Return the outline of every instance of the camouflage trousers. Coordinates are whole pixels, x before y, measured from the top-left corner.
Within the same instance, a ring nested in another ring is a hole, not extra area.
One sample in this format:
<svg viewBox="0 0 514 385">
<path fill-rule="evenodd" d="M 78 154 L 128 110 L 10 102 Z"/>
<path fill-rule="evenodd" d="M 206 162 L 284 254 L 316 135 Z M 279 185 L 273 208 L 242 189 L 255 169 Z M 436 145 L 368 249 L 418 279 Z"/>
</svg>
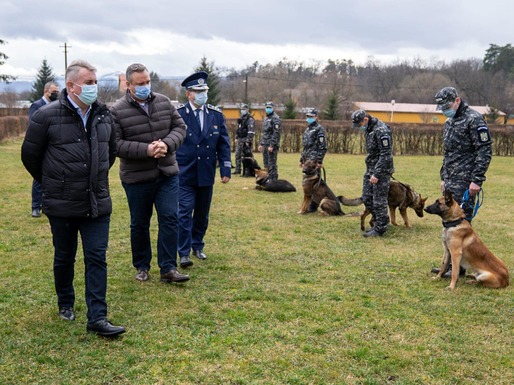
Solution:
<svg viewBox="0 0 514 385">
<path fill-rule="evenodd" d="M 262 146 L 264 147 L 263 152 L 263 159 L 264 167 L 267 168 L 270 180 L 274 180 L 278 179 L 278 170 L 277 161 L 278 153 L 278 149 L 275 149 L 271 152 L 268 151 L 266 146 Z"/>
<path fill-rule="evenodd" d="M 372 214 L 374 222 L 374 227 L 377 232 L 384 233 L 387 229 L 390 220 L 388 212 L 388 195 L 390 180 L 390 175 L 382 176 L 376 184 L 371 184 L 370 179 L 371 175 L 365 174 L 363 180 L 363 185 L 362 196 L 363 202 L 366 207 Z"/>
</svg>

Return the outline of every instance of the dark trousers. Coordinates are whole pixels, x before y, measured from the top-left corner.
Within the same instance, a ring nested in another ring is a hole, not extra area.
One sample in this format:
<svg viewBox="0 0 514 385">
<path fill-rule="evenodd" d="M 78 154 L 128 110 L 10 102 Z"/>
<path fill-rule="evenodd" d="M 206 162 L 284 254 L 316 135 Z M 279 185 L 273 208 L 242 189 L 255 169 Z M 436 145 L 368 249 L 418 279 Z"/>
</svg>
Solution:
<svg viewBox="0 0 514 385">
<path fill-rule="evenodd" d="M 180 186 L 179 197 L 179 243 L 178 252 L 180 256 L 184 256 L 189 255 L 191 250 L 203 250 L 204 246 L 203 239 L 208 227 L 209 218 L 209 214 L 212 198 L 213 190 L 213 186 L 206 186 L 202 187 L 192 186 Z"/>
<path fill-rule="evenodd" d="M 373 216 L 374 222 L 374 227 L 378 232 L 383 233 L 385 232 L 390 221 L 388 211 L 388 195 L 390 180 L 390 176 L 381 176 L 379 180 L 376 184 L 371 184 L 370 179 L 371 175 L 365 174 L 363 180 L 363 186 L 362 195 L 363 203 Z"/>
<path fill-rule="evenodd" d="M 32 210 L 36 209 L 40 211 L 42 204 L 42 187 L 41 183 L 34 179 L 32 185 Z"/>
<path fill-rule="evenodd" d="M 161 275 L 176 269 L 178 221 L 178 175 L 171 176 L 160 176 L 155 181 L 130 184 L 122 183 L 126 193 L 131 219 L 131 244 L 133 265 L 136 269 L 149 271 L 152 258 L 152 249 L 150 235 L 150 226 L 154 205 L 157 214 L 158 224 L 157 251 L 157 259 Z"/>
<path fill-rule="evenodd" d="M 54 278 L 59 307 L 73 307 L 75 302 L 75 293 L 73 284 L 74 276 L 74 267 L 78 244 L 78 234 L 80 233 L 84 255 L 85 273 L 85 298 L 87 306 L 87 316 L 88 322 L 94 322 L 106 318 L 107 314 L 106 294 L 107 286 L 107 274 L 106 251 L 108 245 L 110 214 L 96 218 L 70 218 L 48 217 L 53 237 L 54 252 Z"/>
</svg>

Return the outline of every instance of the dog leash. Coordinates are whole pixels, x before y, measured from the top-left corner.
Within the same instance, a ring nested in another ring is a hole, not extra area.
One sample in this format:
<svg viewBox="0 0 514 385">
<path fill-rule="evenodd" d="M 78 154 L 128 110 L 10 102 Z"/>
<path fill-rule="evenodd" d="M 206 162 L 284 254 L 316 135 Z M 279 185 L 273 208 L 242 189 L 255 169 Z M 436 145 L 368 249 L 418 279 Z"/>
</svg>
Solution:
<svg viewBox="0 0 514 385">
<path fill-rule="evenodd" d="M 473 208 L 473 213 L 471 217 L 466 217 L 466 220 L 470 221 L 477 215 L 478 211 L 481 206 L 483 202 L 484 196 L 484 192 L 482 188 L 480 188 L 480 189 L 476 195 L 476 199 L 475 204 Z M 472 204 L 470 202 L 472 197 L 471 197 L 469 193 L 469 189 L 467 189 L 464 193 L 460 207 L 464 209 L 464 206 L 467 205 L 471 207 Z"/>
</svg>

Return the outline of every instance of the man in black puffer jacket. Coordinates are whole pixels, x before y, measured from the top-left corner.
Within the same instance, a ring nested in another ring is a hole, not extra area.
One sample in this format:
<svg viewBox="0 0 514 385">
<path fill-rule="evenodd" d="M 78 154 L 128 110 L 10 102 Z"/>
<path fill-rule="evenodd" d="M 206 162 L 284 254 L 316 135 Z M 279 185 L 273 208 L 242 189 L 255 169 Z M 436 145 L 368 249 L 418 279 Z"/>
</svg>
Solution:
<svg viewBox="0 0 514 385">
<path fill-rule="evenodd" d="M 74 267 L 80 232 L 84 253 L 85 273 L 85 297 L 87 305 L 87 331 L 111 338 L 125 332 L 124 327 L 112 325 L 107 319 L 107 308 L 106 299 L 107 277 L 106 251 L 108 243 L 110 216 L 112 209 L 108 180 L 108 173 L 116 158 L 116 144 L 113 120 L 106 106 L 96 102 L 98 89 L 95 68 L 85 61 L 79 60 L 70 64 L 66 71 L 66 84 L 58 103 L 52 103 L 39 109 L 31 118 L 22 147 L 22 162 L 33 178 L 42 183 L 43 195 L 42 203 L 43 209 L 49 220 L 53 236 L 54 254 L 54 277 L 60 317 L 71 322 L 76 318 L 74 313 L 75 293 L 73 285 Z"/>
</svg>

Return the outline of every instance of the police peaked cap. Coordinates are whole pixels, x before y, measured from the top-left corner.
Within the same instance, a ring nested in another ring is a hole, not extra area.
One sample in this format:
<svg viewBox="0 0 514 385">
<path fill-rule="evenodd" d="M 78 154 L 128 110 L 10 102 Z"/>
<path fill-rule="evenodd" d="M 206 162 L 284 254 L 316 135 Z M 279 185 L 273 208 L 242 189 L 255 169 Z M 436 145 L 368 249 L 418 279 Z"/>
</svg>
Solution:
<svg viewBox="0 0 514 385">
<path fill-rule="evenodd" d="M 208 73 L 204 71 L 199 71 L 187 77 L 181 84 L 181 86 L 186 88 L 187 90 L 200 91 L 208 90 L 209 88 L 206 82 L 208 77 Z"/>
<path fill-rule="evenodd" d="M 265 107 L 273 107 L 273 102 L 269 101 L 265 103 Z"/>
<path fill-rule="evenodd" d="M 445 110 L 449 108 L 450 108 L 451 103 L 455 101 L 455 100 L 458 96 L 458 94 L 455 88 L 453 87 L 445 87 L 439 91 L 435 96 L 435 98 L 437 105 L 436 109 L 439 110 Z"/>
<path fill-rule="evenodd" d="M 243 109 L 249 109 L 248 104 L 244 103 L 242 103 L 240 108 Z"/>
<path fill-rule="evenodd" d="M 306 113 L 306 116 L 313 117 L 318 115 L 318 110 L 317 110 L 314 108 L 309 108 Z"/>
</svg>

